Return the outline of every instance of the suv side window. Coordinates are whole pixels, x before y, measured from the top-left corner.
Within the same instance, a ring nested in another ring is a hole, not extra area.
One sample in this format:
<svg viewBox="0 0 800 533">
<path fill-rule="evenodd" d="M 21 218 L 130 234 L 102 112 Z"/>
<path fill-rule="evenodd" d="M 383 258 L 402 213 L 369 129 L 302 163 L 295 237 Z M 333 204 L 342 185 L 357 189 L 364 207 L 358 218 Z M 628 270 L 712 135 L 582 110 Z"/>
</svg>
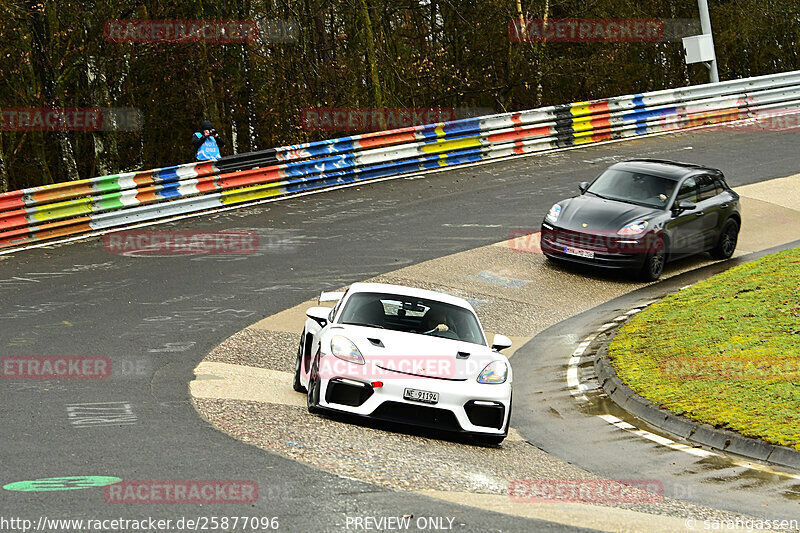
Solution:
<svg viewBox="0 0 800 533">
<path fill-rule="evenodd" d="M 699 201 L 700 201 L 715 197 L 718 193 L 713 177 L 709 175 L 703 175 L 697 177 L 698 187 L 698 197 Z"/>
<path fill-rule="evenodd" d="M 680 201 L 687 200 L 696 203 L 698 202 L 698 196 L 697 183 L 695 177 L 690 177 L 681 184 L 679 191 L 674 203 L 677 206 Z"/>
<path fill-rule="evenodd" d="M 721 177 L 717 176 L 714 178 L 715 182 L 715 186 L 717 190 L 717 194 L 720 194 L 726 191 L 727 188 L 725 183 Z"/>
</svg>

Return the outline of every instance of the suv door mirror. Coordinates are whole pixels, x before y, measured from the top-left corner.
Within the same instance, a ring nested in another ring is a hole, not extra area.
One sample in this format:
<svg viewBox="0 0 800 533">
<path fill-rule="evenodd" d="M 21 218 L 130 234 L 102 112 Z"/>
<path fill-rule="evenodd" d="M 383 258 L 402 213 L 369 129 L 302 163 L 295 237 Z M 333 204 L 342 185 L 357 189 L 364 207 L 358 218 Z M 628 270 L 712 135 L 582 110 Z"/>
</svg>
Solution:
<svg viewBox="0 0 800 533">
<path fill-rule="evenodd" d="M 313 307 L 309 308 L 306 312 L 306 316 L 310 318 L 316 322 L 322 327 L 326 325 L 328 321 L 328 317 L 331 309 L 327 307 L 323 307 Z"/>
<path fill-rule="evenodd" d="M 496 334 L 493 339 L 492 344 L 492 349 L 495 350 L 500 351 L 511 346 L 512 342 L 507 336 Z"/>
<path fill-rule="evenodd" d="M 581 194 L 585 193 L 589 186 L 590 185 L 589 182 L 583 181 L 585 182 L 580 182 L 579 187 L 580 192 Z"/>
<path fill-rule="evenodd" d="M 695 203 L 689 200 L 682 200 L 678 203 L 677 208 L 678 213 L 685 211 L 689 211 L 693 210 L 697 207 Z"/>
</svg>

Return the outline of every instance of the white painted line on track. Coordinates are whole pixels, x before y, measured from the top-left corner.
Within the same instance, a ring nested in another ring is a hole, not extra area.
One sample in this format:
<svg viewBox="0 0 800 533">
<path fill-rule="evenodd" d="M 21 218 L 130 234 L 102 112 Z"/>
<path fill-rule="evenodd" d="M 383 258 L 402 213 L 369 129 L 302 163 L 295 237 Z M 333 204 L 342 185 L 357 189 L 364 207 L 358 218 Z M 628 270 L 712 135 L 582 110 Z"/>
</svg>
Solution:
<svg viewBox="0 0 800 533">
<path fill-rule="evenodd" d="M 614 427 L 668 448 L 701 458 L 716 457 L 726 459 L 734 466 L 762 472 L 790 479 L 800 479 L 800 474 L 796 474 L 777 470 L 769 466 L 736 459 L 724 454 L 677 442 L 668 438 L 639 428 L 613 415 L 607 414 L 601 414 L 596 416 Z M 568 361 L 567 366 L 567 383 L 571 395 L 581 404 L 590 402 L 585 392 L 600 387 L 590 387 L 579 382 L 578 375 L 578 367 L 585 351 L 599 333 L 593 333 L 584 339 L 577 347 Z M 655 300 L 630 310 L 616 319 L 629 317 L 655 302 Z M 601 333 L 613 326 L 618 325 L 618 321 L 601 325 L 597 330 Z M 592 369 L 587 375 L 585 380 L 597 379 Z"/>
</svg>

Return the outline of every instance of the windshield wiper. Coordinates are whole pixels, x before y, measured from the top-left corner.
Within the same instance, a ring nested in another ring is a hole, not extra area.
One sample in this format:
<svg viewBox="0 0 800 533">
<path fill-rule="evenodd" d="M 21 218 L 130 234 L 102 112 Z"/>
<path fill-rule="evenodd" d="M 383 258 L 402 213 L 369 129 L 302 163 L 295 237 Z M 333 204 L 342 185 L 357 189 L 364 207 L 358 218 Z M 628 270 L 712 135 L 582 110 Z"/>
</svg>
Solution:
<svg viewBox="0 0 800 533">
<path fill-rule="evenodd" d="M 611 198 L 606 197 L 597 193 L 593 191 L 588 190 L 586 191 L 602 199 L 611 200 Z"/>
<path fill-rule="evenodd" d="M 586 191 L 602 199 L 605 199 L 611 201 L 616 201 L 645 207 L 656 208 L 651 204 L 647 204 L 649 203 L 642 202 L 627 198 L 615 197 L 609 197 L 601 195 L 592 191 Z"/>
<path fill-rule="evenodd" d="M 352 325 L 368 327 L 373 327 L 382 329 L 386 329 L 385 327 L 380 325 L 368 323 L 367 323 L 346 322 L 344 324 L 348 325 Z"/>
</svg>

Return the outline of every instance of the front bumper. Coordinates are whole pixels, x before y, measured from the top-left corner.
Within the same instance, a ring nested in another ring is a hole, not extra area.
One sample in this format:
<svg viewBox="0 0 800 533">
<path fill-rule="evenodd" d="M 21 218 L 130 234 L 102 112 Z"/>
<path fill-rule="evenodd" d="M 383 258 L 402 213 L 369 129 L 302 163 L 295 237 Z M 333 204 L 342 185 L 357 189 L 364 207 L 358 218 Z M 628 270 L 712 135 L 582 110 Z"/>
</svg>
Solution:
<svg viewBox="0 0 800 533">
<path fill-rule="evenodd" d="M 409 376 L 381 380 L 382 386 L 376 387 L 361 377 L 353 377 L 343 374 L 327 379 L 321 378 L 319 406 L 326 409 L 377 419 L 456 432 L 464 432 L 488 435 L 504 435 L 507 430 L 511 399 L 511 383 L 497 384 L 481 384 L 473 380 L 459 381 Z M 407 388 L 439 393 L 437 404 L 429 404 L 405 399 L 403 391 Z"/>
<path fill-rule="evenodd" d="M 638 239 L 569 230 L 545 223 L 541 230 L 541 248 L 544 255 L 569 262 L 611 269 L 624 269 L 637 270 L 643 267 L 648 254 L 648 236 Z M 593 257 L 589 258 L 565 252 L 568 247 L 592 252 Z"/>
</svg>

